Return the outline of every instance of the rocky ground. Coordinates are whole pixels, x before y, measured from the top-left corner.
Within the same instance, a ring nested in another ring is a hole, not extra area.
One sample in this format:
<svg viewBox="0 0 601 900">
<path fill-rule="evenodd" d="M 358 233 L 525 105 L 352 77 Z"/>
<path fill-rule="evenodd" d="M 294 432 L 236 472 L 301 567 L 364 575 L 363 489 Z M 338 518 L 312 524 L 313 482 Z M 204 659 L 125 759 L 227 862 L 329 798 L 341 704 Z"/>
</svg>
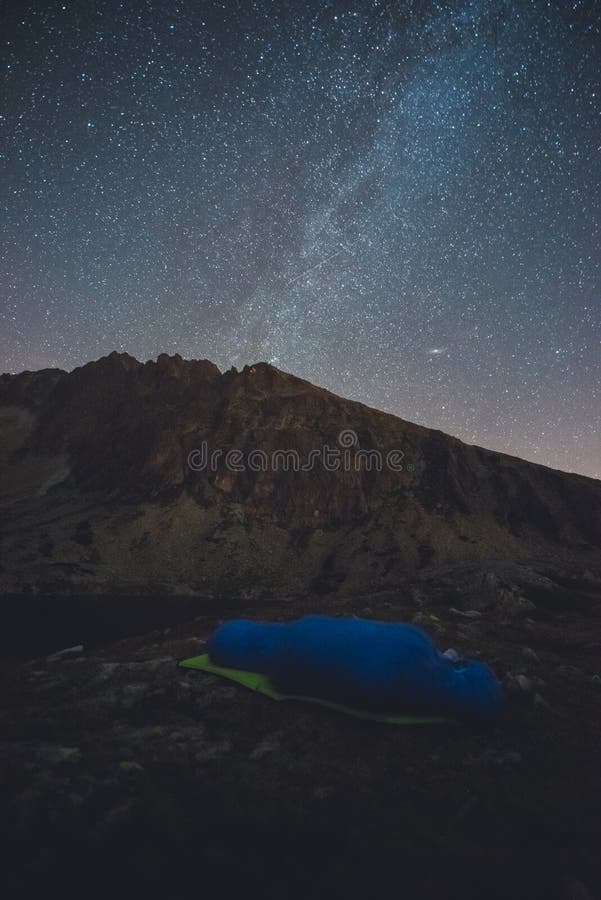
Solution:
<svg viewBox="0 0 601 900">
<path fill-rule="evenodd" d="M 508 715 L 492 729 L 481 730 L 459 726 L 400 727 L 367 722 L 303 703 L 277 703 L 205 673 L 177 668 L 179 659 L 202 652 L 204 639 L 221 620 L 213 615 L 67 656 L 3 664 L 0 722 L 5 896 L 179 896 L 184 891 L 220 897 L 456 897 L 591 900 L 601 896 L 599 837 L 601 833 L 601 609 L 594 604 L 582 611 L 521 609 L 506 601 L 478 611 L 458 610 L 439 600 L 434 606 L 416 588 L 405 595 L 387 593 L 328 601 L 290 601 L 244 612 L 254 617 L 287 618 L 318 609 L 337 614 L 418 621 L 442 646 L 488 659 L 506 684 Z"/>
</svg>

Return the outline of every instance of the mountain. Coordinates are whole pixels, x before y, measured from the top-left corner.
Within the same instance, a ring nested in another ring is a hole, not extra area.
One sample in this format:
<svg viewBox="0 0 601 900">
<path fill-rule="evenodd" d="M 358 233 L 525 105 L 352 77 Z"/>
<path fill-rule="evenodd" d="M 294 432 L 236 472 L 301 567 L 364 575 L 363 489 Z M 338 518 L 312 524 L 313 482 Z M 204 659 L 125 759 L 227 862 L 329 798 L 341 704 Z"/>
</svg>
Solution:
<svg viewBox="0 0 601 900">
<path fill-rule="evenodd" d="M 345 595 L 419 584 L 470 606 L 484 605 L 490 593 L 554 605 L 573 598 L 586 605 L 601 585 L 601 481 L 551 469 L 479 447 L 335 395 L 265 363 L 221 373 L 213 363 L 163 355 L 144 364 L 117 352 L 69 372 L 53 369 L 0 377 L 0 432 L 2 540 L 0 586 L 5 593 L 80 595 L 185 595 L 205 598 Z M 226 451 L 239 451 L 226 462 Z M 204 447 L 209 463 L 202 469 Z"/>
<path fill-rule="evenodd" d="M 68 373 L 52 369 L 0 378 L 0 519 L 1 535 L 0 726 L 0 827 L 9 897 L 107 895 L 119 884 L 122 894 L 167 897 L 214 886 L 222 897 L 364 897 L 400 884 L 406 896 L 570 899 L 596 896 L 601 877 L 598 848 L 601 651 L 601 483 L 494 453 L 339 397 L 263 363 L 222 374 L 212 363 L 165 356 L 143 365 L 128 355 L 113 354 Z M 300 702 L 279 703 L 208 673 L 178 668 L 177 660 L 203 652 L 216 625 L 238 611 L 255 619 L 285 620 L 315 612 L 421 624 L 441 648 L 488 661 L 503 684 L 508 710 L 491 728 L 383 725 Z M 319 456 L 311 468 L 286 470 L 274 452 L 287 450 L 306 464 L 312 450 Z M 367 467 L 358 450 L 379 452 L 383 465 Z M 198 465 L 205 444 L 216 465 Z"/>
</svg>

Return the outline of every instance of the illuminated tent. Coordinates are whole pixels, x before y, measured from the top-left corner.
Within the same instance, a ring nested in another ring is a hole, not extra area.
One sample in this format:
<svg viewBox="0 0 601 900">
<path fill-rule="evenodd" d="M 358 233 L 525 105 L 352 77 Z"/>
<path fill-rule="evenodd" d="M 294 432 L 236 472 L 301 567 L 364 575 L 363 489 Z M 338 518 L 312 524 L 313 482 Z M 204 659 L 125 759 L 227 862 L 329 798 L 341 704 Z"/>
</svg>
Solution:
<svg viewBox="0 0 601 900">
<path fill-rule="evenodd" d="M 422 630 L 410 624 L 382 622 L 355 618 L 345 619 L 313 615 L 285 623 L 256 622 L 243 619 L 229 620 L 215 631 L 209 641 L 208 654 L 182 661 L 183 666 L 216 673 L 275 699 L 301 699 L 319 703 L 367 718 L 400 723 L 440 722 L 459 719 L 490 720 L 502 710 L 503 695 L 497 678 L 488 666 L 476 660 L 452 658 L 440 652 Z"/>
</svg>

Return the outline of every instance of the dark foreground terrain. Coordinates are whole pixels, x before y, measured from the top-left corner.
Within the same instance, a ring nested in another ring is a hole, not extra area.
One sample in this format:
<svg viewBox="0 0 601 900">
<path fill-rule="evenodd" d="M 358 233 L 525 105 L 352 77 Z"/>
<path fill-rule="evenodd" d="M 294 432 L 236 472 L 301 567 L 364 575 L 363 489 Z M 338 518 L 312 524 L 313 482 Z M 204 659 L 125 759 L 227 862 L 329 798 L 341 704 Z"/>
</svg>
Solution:
<svg viewBox="0 0 601 900">
<path fill-rule="evenodd" d="M 336 614 L 419 621 L 440 645 L 488 659 L 506 684 L 509 710 L 506 719 L 487 731 L 460 726 L 398 727 L 371 723 L 300 703 L 279 704 L 209 675 L 177 668 L 177 660 L 202 651 L 203 641 L 220 620 L 208 613 L 190 622 L 90 649 L 75 658 L 4 663 L 0 754 L 4 897 L 210 896 L 215 897 L 439 897 L 586 900 L 601 897 L 601 762 L 601 607 L 592 600 L 587 609 L 518 610 L 499 603 L 468 617 L 415 591 L 340 599 L 315 598 L 245 611 L 254 617 L 286 618 L 318 609 Z"/>
</svg>

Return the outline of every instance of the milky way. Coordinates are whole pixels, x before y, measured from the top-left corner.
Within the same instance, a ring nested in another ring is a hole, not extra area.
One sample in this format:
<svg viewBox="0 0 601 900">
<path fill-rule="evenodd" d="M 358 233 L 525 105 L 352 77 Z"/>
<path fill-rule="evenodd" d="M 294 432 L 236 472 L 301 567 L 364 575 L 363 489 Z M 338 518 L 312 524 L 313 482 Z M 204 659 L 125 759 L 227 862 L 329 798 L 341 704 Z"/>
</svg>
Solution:
<svg viewBox="0 0 601 900">
<path fill-rule="evenodd" d="M 344 395 L 477 443 L 563 469 L 601 477 L 599 350 L 601 334 L 599 269 L 600 97 L 598 66 L 601 50 L 599 19 L 594 3 L 574 2 L 271 2 L 244 0 L 218 2 L 4 2 L 2 9 L 2 64 L 3 244 L 0 311 L 0 368 L 9 371 L 55 366 L 69 369 L 118 348 L 144 360 L 162 351 L 212 360 L 223 368 L 264 360 Z"/>
</svg>

